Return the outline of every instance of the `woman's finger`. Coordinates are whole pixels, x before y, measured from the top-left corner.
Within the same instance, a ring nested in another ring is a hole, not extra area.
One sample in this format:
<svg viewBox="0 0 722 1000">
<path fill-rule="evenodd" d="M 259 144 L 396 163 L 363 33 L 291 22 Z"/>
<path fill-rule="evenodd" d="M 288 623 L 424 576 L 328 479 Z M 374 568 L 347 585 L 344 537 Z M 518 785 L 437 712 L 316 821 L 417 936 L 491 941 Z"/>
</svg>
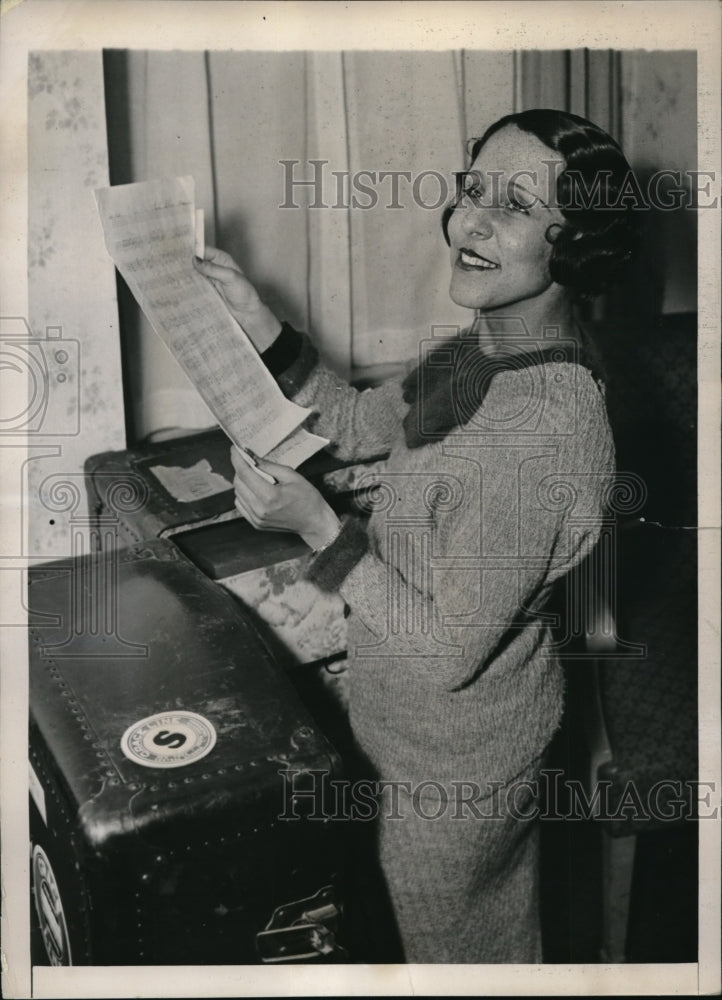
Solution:
<svg viewBox="0 0 722 1000">
<path fill-rule="evenodd" d="M 242 470 L 251 469 L 250 463 L 247 457 L 237 445 L 232 444 L 230 450 L 231 463 L 236 471 Z"/>
<path fill-rule="evenodd" d="M 234 482 L 235 503 L 237 508 L 254 526 L 258 527 L 258 525 L 265 515 L 265 507 L 263 501 L 258 498 L 249 488 L 244 482 L 235 477 Z"/>
<path fill-rule="evenodd" d="M 258 469 L 270 476 L 278 483 L 284 483 L 291 482 L 298 478 L 302 478 L 298 472 L 287 465 L 281 464 L 265 458 L 260 458 L 252 453 L 252 457 Z"/>
<path fill-rule="evenodd" d="M 251 480 L 247 480 L 239 474 L 235 475 L 233 484 L 236 494 L 241 496 L 245 503 L 254 509 L 258 514 L 265 513 L 269 508 L 272 501 L 272 498 L 262 492 L 256 484 Z M 253 477 L 254 474 L 251 469 L 250 473 Z M 265 485 L 261 480 L 261 486 Z"/>
<path fill-rule="evenodd" d="M 258 498 L 264 501 L 271 501 L 273 490 L 277 483 L 276 479 L 268 474 L 260 471 L 255 459 L 246 459 L 241 452 L 234 447 L 231 453 L 231 459 L 236 474 Z"/>
<path fill-rule="evenodd" d="M 234 505 L 239 514 L 254 527 L 258 527 L 255 515 L 251 509 L 236 495 L 234 501 Z"/>
<path fill-rule="evenodd" d="M 242 270 L 232 257 L 227 252 L 211 246 L 206 245 L 204 249 L 204 255 L 202 259 L 207 262 L 226 267 L 236 271 L 242 274 Z"/>
<path fill-rule="evenodd" d="M 217 281 L 224 285 L 232 282 L 238 279 L 240 272 L 232 268 L 193 257 L 193 265 L 197 271 L 213 281 Z"/>
</svg>

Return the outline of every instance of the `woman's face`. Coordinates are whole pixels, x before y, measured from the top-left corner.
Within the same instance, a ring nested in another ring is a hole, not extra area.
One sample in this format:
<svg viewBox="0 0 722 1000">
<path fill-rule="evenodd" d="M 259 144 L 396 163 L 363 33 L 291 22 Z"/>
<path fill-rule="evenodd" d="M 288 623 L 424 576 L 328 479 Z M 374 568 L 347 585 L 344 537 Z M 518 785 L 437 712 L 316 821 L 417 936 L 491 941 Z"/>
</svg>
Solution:
<svg viewBox="0 0 722 1000">
<path fill-rule="evenodd" d="M 563 215 L 553 203 L 556 178 L 564 166 L 564 159 L 534 136 L 513 125 L 507 125 L 491 136 L 479 152 L 465 181 L 466 192 L 450 217 L 448 228 L 452 268 L 450 297 L 461 306 L 509 316 L 516 312 L 523 316 L 530 300 L 553 298 L 561 289 L 550 279 L 549 266 L 552 248 L 546 237 L 550 226 L 564 224 Z"/>
</svg>

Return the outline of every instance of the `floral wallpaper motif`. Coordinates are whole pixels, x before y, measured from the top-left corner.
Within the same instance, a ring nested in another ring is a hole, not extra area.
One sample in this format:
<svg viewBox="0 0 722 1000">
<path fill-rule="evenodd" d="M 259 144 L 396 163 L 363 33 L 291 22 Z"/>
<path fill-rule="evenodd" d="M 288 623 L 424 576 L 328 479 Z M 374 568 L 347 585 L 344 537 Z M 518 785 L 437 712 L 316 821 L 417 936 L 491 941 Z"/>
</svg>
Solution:
<svg viewBox="0 0 722 1000">
<path fill-rule="evenodd" d="M 84 188 L 95 189 L 108 183 L 108 158 L 105 137 L 104 107 L 98 105 L 98 99 L 103 100 L 103 90 L 85 75 L 76 73 L 76 53 L 30 53 L 28 68 L 29 121 L 32 115 L 33 126 L 37 131 L 42 123 L 46 132 L 67 132 L 73 134 L 74 164 Z M 54 237 L 57 216 L 52 210 L 52 195 L 43 203 L 43 212 L 29 238 L 29 267 L 45 267 L 48 261 L 56 252 Z M 88 138 L 78 141 L 84 133 Z"/>
<path fill-rule="evenodd" d="M 56 218 L 52 211 L 50 199 L 45 199 L 42 209 L 41 219 L 29 235 L 28 252 L 28 265 L 30 269 L 37 267 L 45 267 L 56 251 L 54 243 L 54 233 L 56 222 Z"/>
<path fill-rule="evenodd" d="M 28 63 L 28 271 L 29 327 L 44 363 L 48 400 L 43 426 L 35 429 L 33 440 L 44 446 L 33 450 L 27 468 L 28 554 L 50 558 L 63 557 L 82 544 L 81 536 L 88 531 L 87 502 L 82 484 L 83 464 L 88 455 L 125 446 L 123 401 L 114 267 L 104 248 L 93 191 L 109 184 L 102 57 L 100 52 L 43 51 L 30 53 Z M 51 476 L 80 477 L 80 499 L 73 509 L 47 509 L 41 486 Z"/>
<path fill-rule="evenodd" d="M 54 104 L 47 111 L 45 118 L 45 129 L 56 128 L 77 130 L 92 127 L 97 128 L 97 122 L 92 120 L 85 112 L 86 103 L 83 99 L 85 86 L 84 77 L 75 75 L 73 79 L 69 79 L 68 71 L 72 66 L 72 53 L 67 53 L 31 53 L 29 57 L 28 88 L 28 95 L 31 100 L 41 94 L 53 95 Z"/>
</svg>

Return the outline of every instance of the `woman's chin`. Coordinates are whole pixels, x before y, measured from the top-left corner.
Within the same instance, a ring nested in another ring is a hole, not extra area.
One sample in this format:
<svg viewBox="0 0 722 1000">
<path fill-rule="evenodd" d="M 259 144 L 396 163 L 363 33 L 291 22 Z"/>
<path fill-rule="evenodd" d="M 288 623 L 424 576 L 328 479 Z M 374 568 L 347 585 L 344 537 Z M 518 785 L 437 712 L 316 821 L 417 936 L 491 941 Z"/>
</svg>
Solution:
<svg viewBox="0 0 722 1000">
<path fill-rule="evenodd" d="M 449 295 L 451 299 L 456 305 L 473 310 L 483 309 L 486 304 L 486 297 L 478 293 L 474 294 L 468 289 L 459 286 L 453 274 L 449 290 Z"/>
</svg>

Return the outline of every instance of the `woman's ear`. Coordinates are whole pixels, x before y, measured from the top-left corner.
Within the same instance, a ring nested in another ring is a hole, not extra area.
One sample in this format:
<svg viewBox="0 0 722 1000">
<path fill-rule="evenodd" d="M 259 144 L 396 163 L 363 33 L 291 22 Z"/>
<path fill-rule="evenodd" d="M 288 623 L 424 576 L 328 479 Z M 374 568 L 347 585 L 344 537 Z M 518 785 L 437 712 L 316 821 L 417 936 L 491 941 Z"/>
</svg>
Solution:
<svg viewBox="0 0 722 1000">
<path fill-rule="evenodd" d="M 564 229 L 564 226 L 560 223 L 555 222 L 550 224 L 547 228 L 545 233 L 545 237 L 548 242 L 553 245 L 559 237 Z"/>
</svg>

